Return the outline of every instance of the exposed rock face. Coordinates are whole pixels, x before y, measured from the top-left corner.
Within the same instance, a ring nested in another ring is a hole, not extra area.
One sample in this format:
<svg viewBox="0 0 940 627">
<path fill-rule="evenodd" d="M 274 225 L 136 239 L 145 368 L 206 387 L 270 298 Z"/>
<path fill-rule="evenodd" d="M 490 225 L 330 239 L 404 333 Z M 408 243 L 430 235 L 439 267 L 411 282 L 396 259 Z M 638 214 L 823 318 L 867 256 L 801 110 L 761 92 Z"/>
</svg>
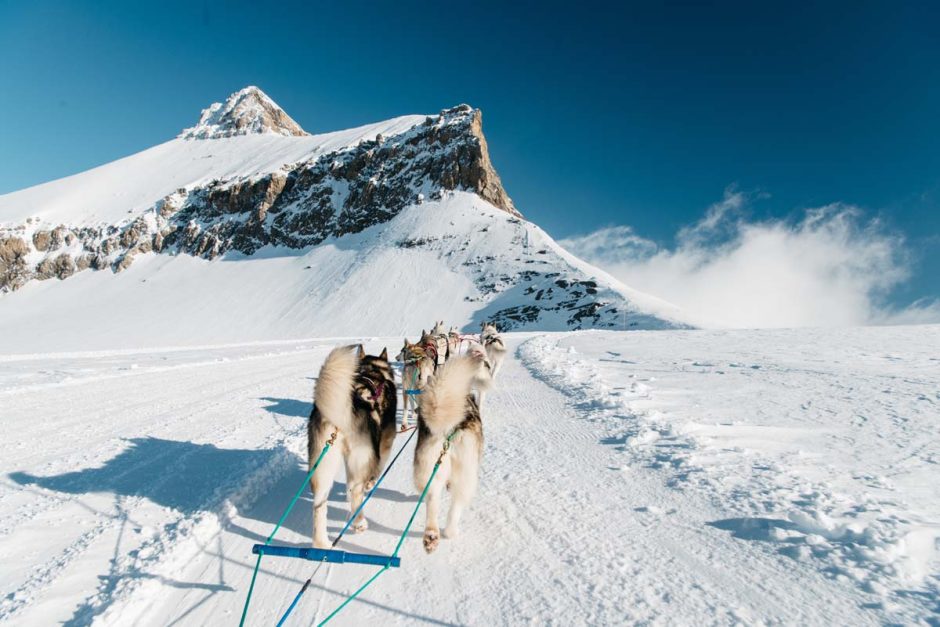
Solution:
<svg viewBox="0 0 940 627">
<path fill-rule="evenodd" d="M 270 133 L 288 136 L 300 136 L 308 134 L 272 100 L 257 87 L 249 86 L 233 94 L 223 103 L 215 103 L 203 111 L 198 124 L 182 132 L 179 137 L 186 139 L 210 139 L 260 133 Z"/>
<path fill-rule="evenodd" d="M 25 240 L 14 235 L 0 235 L 0 289 L 12 290 L 22 286 L 31 277 L 27 266 L 26 258 L 29 253 L 29 246 Z"/>
<path fill-rule="evenodd" d="M 152 252 L 185 253 L 211 259 L 232 250 L 250 254 L 267 245 L 301 248 L 315 245 L 330 237 L 354 233 L 390 220 L 406 207 L 454 190 L 471 191 L 513 216 L 519 216 L 490 161 L 479 111 L 463 105 L 444 111 L 397 135 L 372 139 L 304 162 L 285 165 L 278 171 L 258 177 L 220 180 L 178 191 L 158 201 L 144 213 L 122 224 L 75 228 L 59 225 L 23 225 L 0 232 L 3 249 L 0 264 L 0 291 L 15 290 L 30 279 L 66 278 L 76 271 L 109 268 L 116 272 L 127 269 L 137 255 Z M 268 127 L 271 111 L 266 106 L 266 96 L 249 88 L 230 97 L 225 106 L 212 110 L 211 124 L 226 126 L 226 130 L 251 128 L 243 113 L 257 106 L 261 117 L 251 118 Z M 30 266 L 26 260 L 30 252 L 43 253 L 43 258 Z"/>
</svg>

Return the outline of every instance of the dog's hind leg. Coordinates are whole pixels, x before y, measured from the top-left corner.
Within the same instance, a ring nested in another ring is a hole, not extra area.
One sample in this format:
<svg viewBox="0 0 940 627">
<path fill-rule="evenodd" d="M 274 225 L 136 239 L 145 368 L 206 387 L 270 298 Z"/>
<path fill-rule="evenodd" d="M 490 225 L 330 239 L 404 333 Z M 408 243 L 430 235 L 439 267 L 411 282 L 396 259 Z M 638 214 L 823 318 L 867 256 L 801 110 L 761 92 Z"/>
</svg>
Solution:
<svg viewBox="0 0 940 627">
<path fill-rule="evenodd" d="M 440 538 L 440 530 L 438 522 L 440 506 L 441 506 L 443 489 L 448 480 L 449 471 L 442 465 L 428 490 L 426 501 L 427 516 L 423 541 L 424 547 L 427 553 L 431 553 L 435 551 L 439 544 Z"/>
<path fill-rule="evenodd" d="M 460 520 L 463 512 L 471 501 L 476 491 L 478 482 L 478 464 L 476 456 L 476 452 L 472 452 L 473 457 L 468 462 L 466 458 L 454 464 L 453 471 L 448 486 L 451 496 L 451 501 L 446 525 L 443 536 L 450 539 L 458 537 Z"/>
<path fill-rule="evenodd" d="M 372 451 L 362 446 L 354 446 L 346 459 L 347 494 L 350 511 L 350 515 L 356 511 L 362 503 L 367 487 L 374 479 L 377 474 L 377 462 Z M 368 523 L 362 511 L 353 522 L 352 529 L 357 533 L 362 533 L 368 529 Z"/>
<path fill-rule="evenodd" d="M 313 496 L 313 545 L 317 548 L 330 548 L 330 543 L 327 532 L 327 521 L 328 499 L 341 458 L 340 452 L 333 446 L 322 459 L 319 466 L 311 479 L 311 485 Z M 322 448 L 322 443 L 316 451 L 317 456 Z"/>
<path fill-rule="evenodd" d="M 408 418 L 408 411 L 412 401 L 410 393 L 408 394 L 407 382 L 403 382 L 402 388 L 403 394 L 402 424 L 403 429 L 407 429 L 409 425 Z"/>
</svg>

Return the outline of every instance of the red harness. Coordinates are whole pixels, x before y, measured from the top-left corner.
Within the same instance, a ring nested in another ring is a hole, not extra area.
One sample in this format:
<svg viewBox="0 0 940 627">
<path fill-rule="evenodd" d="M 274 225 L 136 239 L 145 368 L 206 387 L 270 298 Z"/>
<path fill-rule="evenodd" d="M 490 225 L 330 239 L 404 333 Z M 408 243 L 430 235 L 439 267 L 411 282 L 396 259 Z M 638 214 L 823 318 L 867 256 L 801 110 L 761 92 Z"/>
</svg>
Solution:
<svg viewBox="0 0 940 627">
<path fill-rule="evenodd" d="M 367 377 L 362 377 L 363 381 L 370 390 L 373 398 L 373 402 L 378 402 L 380 401 L 385 390 L 386 384 L 385 379 L 377 383 L 377 384 Z"/>
</svg>

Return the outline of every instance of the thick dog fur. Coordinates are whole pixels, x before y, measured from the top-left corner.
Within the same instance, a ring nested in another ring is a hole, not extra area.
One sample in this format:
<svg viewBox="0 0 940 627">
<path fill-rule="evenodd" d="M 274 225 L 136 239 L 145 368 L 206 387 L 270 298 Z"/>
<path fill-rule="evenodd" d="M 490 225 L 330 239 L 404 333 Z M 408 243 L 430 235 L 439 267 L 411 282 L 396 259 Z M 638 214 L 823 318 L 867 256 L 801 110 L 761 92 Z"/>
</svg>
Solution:
<svg viewBox="0 0 940 627">
<path fill-rule="evenodd" d="M 427 340 L 434 342 L 437 360 L 437 366 L 443 365 L 446 361 L 448 357 L 448 336 L 445 330 L 443 321 L 437 321 L 427 336 Z"/>
<path fill-rule="evenodd" d="M 494 379 L 501 368 L 507 350 L 503 341 L 495 325 L 491 323 L 481 323 L 481 340 L 492 368 L 491 375 Z"/>
<path fill-rule="evenodd" d="M 483 445 L 483 432 L 479 408 L 471 393 L 481 365 L 479 356 L 458 356 L 448 361 L 431 380 L 421 395 L 418 419 L 418 437 L 414 461 L 414 480 L 417 491 L 423 490 L 439 457 L 446 438 L 453 430 L 457 432 L 427 493 L 427 518 L 424 536 L 424 547 L 428 553 L 433 552 L 439 544 L 440 536 L 438 517 L 444 486 L 452 495 L 444 536 L 452 539 L 458 535 L 460 517 L 476 491 Z"/>
<path fill-rule="evenodd" d="M 313 514 L 313 544 L 319 548 L 328 548 L 330 544 L 327 534 L 327 501 L 341 458 L 345 462 L 350 513 L 358 508 L 366 492 L 384 468 L 396 434 L 397 392 L 385 349 L 380 356 L 365 355 L 360 345 L 335 348 L 328 356 L 321 368 L 314 390 L 314 407 L 308 423 L 308 470 L 313 464 L 334 432 L 337 438 L 310 480 L 314 497 Z M 366 531 L 367 521 L 361 513 L 352 525 L 356 532 Z"/>
<path fill-rule="evenodd" d="M 402 391 L 415 390 L 422 390 L 435 369 L 435 361 L 423 350 L 419 344 L 411 344 L 405 337 L 403 347 L 395 359 L 403 364 L 402 379 Z M 417 398 L 404 392 L 403 397 L 402 428 L 409 428 L 409 408 L 413 411 L 412 406 L 417 407 Z"/>
</svg>

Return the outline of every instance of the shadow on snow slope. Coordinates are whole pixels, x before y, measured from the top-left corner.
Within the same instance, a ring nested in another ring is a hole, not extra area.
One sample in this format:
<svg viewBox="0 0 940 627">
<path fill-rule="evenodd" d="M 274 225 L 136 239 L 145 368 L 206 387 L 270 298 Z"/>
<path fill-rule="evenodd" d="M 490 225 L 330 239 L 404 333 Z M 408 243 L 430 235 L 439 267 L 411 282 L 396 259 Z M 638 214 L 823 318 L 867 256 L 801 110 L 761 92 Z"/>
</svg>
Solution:
<svg viewBox="0 0 940 627">
<path fill-rule="evenodd" d="M 130 439 L 126 449 L 99 467 L 42 477 L 23 472 L 10 473 L 9 478 L 18 483 L 71 494 L 112 493 L 118 496 L 145 498 L 159 505 L 171 508 L 188 515 L 203 511 L 214 511 L 246 474 L 256 469 L 276 465 L 284 449 L 247 450 L 219 448 L 213 445 L 146 437 Z M 275 483 L 272 489 L 261 491 L 269 495 L 248 503 L 234 503 L 242 515 L 273 527 L 294 491 L 303 483 L 306 473 L 306 464 L 298 459 Z M 311 497 L 306 493 L 283 526 L 307 538 L 311 532 Z M 413 502 L 417 496 L 379 487 L 374 496 L 378 501 Z M 330 533 L 337 533 L 348 516 L 347 509 L 330 505 L 329 509 Z M 253 541 L 263 542 L 267 537 L 239 526 L 236 521 L 230 521 L 231 530 Z M 334 502 L 346 500 L 345 484 L 337 479 L 329 497 Z M 398 535 L 401 531 L 373 522 L 370 529 L 389 535 Z M 302 403 L 292 400 L 283 411 L 296 411 Z"/>
</svg>

